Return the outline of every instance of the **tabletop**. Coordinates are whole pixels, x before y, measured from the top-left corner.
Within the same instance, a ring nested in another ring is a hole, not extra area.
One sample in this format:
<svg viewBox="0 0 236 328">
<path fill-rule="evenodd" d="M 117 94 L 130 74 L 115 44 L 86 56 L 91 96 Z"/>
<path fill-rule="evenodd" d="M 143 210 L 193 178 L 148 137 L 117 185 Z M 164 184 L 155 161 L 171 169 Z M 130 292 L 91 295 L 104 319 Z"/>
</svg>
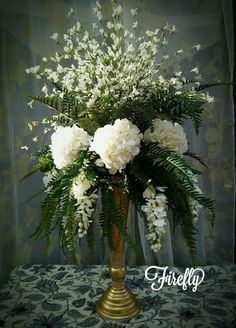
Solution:
<svg viewBox="0 0 236 328">
<path fill-rule="evenodd" d="M 141 311 L 136 317 L 124 322 L 115 322 L 102 319 L 96 314 L 95 303 L 105 291 L 110 282 L 107 266 L 97 265 L 84 266 L 66 265 L 26 265 L 17 267 L 13 270 L 7 283 L 0 290 L 0 327 L 16 327 L 33 328 L 46 327 L 50 328 L 67 327 L 90 327 L 113 328 L 135 327 L 139 328 L 160 327 L 219 327 L 223 328 L 236 327 L 236 265 L 218 266 L 207 266 L 203 267 L 205 274 L 204 280 L 198 287 L 194 293 L 190 287 L 185 290 L 180 286 L 164 286 L 158 291 L 152 291 L 150 282 L 145 277 L 145 270 L 149 267 L 143 266 L 127 267 L 126 284 L 138 298 L 141 306 Z M 173 267 L 167 269 L 175 272 L 176 276 L 183 274 L 184 269 Z"/>
</svg>

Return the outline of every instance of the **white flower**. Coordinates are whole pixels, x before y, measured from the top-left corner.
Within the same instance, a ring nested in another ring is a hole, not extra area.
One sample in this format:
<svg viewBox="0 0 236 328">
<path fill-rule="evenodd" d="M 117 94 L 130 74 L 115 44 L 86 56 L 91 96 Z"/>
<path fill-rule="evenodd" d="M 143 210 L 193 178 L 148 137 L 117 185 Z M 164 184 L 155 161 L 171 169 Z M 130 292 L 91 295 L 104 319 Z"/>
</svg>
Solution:
<svg viewBox="0 0 236 328">
<path fill-rule="evenodd" d="M 29 147 L 28 145 L 24 145 L 26 146 L 21 146 L 20 149 L 28 151 Z"/>
<path fill-rule="evenodd" d="M 117 119 L 113 125 L 108 124 L 103 127 L 98 129 L 95 133 L 94 138 L 91 144 L 90 150 L 96 152 L 100 157 L 102 161 L 111 174 L 115 174 L 117 171 L 121 172 L 121 170 L 125 168 L 126 164 L 130 162 L 139 152 L 140 148 L 140 140 L 142 139 L 142 135 L 136 125 L 135 125 L 130 121 L 126 119 Z"/>
<path fill-rule="evenodd" d="M 110 20 L 107 24 L 107 28 L 110 29 L 114 28 L 113 27 L 113 25 L 111 21 Z"/>
<path fill-rule="evenodd" d="M 137 20 L 136 22 L 133 23 L 133 29 L 136 29 L 138 24 Z"/>
<path fill-rule="evenodd" d="M 101 10 L 101 5 L 99 1 L 96 1 L 96 7 Z"/>
<path fill-rule="evenodd" d="M 130 12 L 132 17 L 135 17 L 137 14 L 137 8 L 133 9 L 132 8 Z"/>
<path fill-rule="evenodd" d="M 190 72 L 192 72 L 198 74 L 199 72 L 198 67 L 193 68 Z"/>
<path fill-rule="evenodd" d="M 61 169 L 75 160 L 78 155 L 79 151 L 87 148 L 91 140 L 91 136 L 89 136 L 87 132 L 80 128 L 75 125 L 71 127 L 63 127 L 61 126 L 57 127 L 56 131 L 52 134 L 51 139 L 51 145 L 52 155 L 54 162 L 55 166 L 59 169 Z"/>
<path fill-rule="evenodd" d="M 146 188 L 145 191 L 144 191 L 142 196 L 144 197 L 142 198 L 153 198 L 155 196 L 155 192 L 150 188 Z"/>
<path fill-rule="evenodd" d="M 122 9 L 121 5 L 118 5 L 117 7 L 113 9 L 113 17 L 120 16 L 122 13 Z"/>
<path fill-rule="evenodd" d="M 32 100 L 28 103 L 27 104 L 32 110 L 33 108 L 33 106 L 35 102 L 34 98 L 33 100 Z"/>
<path fill-rule="evenodd" d="M 189 197 L 188 200 L 192 215 L 194 224 L 198 219 L 199 215 L 200 208 L 201 209 L 203 207 L 199 202 L 191 197 Z M 194 187 L 196 191 L 197 192 L 201 194 L 202 194 L 202 190 L 200 188 L 198 184 L 198 175 L 194 175 L 191 171 L 188 171 L 188 175 L 190 175 L 192 180 L 194 184 Z"/>
<path fill-rule="evenodd" d="M 58 33 L 52 33 L 54 34 L 49 37 L 57 42 L 58 42 Z"/>
<path fill-rule="evenodd" d="M 157 191 L 153 188 L 147 187 L 143 193 L 144 198 L 146 203 L 141 208 L 145 215 L 147 220 L 147 228 L 149 233 L 146 236 L 147 240 L 150 240 L 151 246 L 154 252 L 157 252 L 161 246 L 160 242 L 160 238 L 165 232 L 165 228 L 167 217 L 167 199 L 163 192 L 166 188 L 157 188 Z"/>
<path fill-rule="evenodd" d="M 202 207 L 203 207 L 202 205 L 198 203 L 199 202 L 195 200 L 190 197 L 189 196 L 189 200 L 188 200 L 192 215 L 193 219 L 193 221 L 195 224 L 198 219 L 199 217 L 199 212 Z"/>
<path fill-rule="evenodd" d="M 159 119 L 158 118 L 154 120 L 153 121 L 153 132 L 151 128 L 145 131 L 144 135 L 144 139 L 153 142 L 158 142 L 161 148 L 162 147 L 170 149 L 180 153 L 184 153 L 188 150 L 188 146 L 186 136 L 182 126 L 177 123 L 172 124 L 174 123 L 168 121 Z"/>
<path fill-rule="evenodd" d="M 214 101 L 214 97 L 209 95 L 208 91 L 205 96 L 205 100 L 209 103 L 215 102 Z"/>
<path fill-rule="evenodd" d="M 169 59 L 169 55 L 166 55 L 162 56 L 162 59 L 165 60 Z"/>
<path fill-rule="evenodd" d="M 74 9 L 72 8 L 71 7 L 68 13 L 68 17 L 69 17 L 74 13 Z"/>
<path fill-rule="evenodd" d="M 46 96 L 48 96 L 48 90 L 49 92 L 47 85 L 44 85 L 42 88 L 42 92 L 45 93 Z"/>
<path fill-rule="evenodd" d="M 51 128 L 45 128 L 44 130 L 44 134 L 46 134 L 51 131 Z"/>
<path fill-rule="evenodd" d="M 30 68 L 28 68 L 26 69 L 26 73 L 29 74 L 31 73 L 36 75 L 40 70 L 40 66 L 38 65 Z"/>
<path fill-rule="evenodd" d="M 76 217 L 75 218 L 78 228 L 78 232 L 79 238 L 80 238 L 86 235 L 90 224 L 91 224 L 92 220 L 92 216 L 94 211 L 94 204 L 98 197 L 98 195 L 94 192 L 89 194 L 87 193 L 93 184 L 93 183 L 85 178 L 85 175 L 83 171 L 81 171 L 78 176 L 73 179 L 73 182 L 71 190 L 71 194 L 76 201 L 77 205 Z M 66 226 L 66 222 L 64 222 L 65 227 Z"/>
<path fill-rule="evenodd" d="M 196 51 L 199 51 L 201 49 L 201 45 L 199 44 L 195 45 L 191 48 L 198 50 Z"/>
<path fill-rule="evenodd" d="M 176 77 L 180 77 L 182 75 L 182 71 L 178 71 L 180 72 L 176 72 L 175 75 Z"/>
<path fill-rule="evenodd" d="M 71 193 L 78 203 L 87 196 L 86 195 L 86 191 L 89 190 L 92 185 L 91 181 L 87 180 L 83 174 L 79 174 L 78 176 L 73 179 L 73 185 L 72 183 Z"/>
<path fill-rule="evenodd" d="M 178 54 L 182 54 L 184 51 L 181 49 L 180 49 L 175 53 Z"/>
<path fill-rule="evenodd" d="M 98 11 L 97 13 L 97 17 L 100 22 L 102 20 L 102 16 L 101 12 Z"/>
</svg>

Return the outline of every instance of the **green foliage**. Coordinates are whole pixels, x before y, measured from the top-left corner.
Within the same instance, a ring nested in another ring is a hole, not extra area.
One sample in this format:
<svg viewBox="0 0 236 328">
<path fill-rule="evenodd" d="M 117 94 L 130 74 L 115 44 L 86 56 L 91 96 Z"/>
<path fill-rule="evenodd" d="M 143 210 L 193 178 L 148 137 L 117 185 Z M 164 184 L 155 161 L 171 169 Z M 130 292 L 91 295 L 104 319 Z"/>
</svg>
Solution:
<svg viewBox="0 0 236 328">
<path fill-rule="evenodd" d="M 91 135 L 94 135 L 95 131 L 106 124 L 112 124 L 117 119 L 127 118 L 137 125 L 141 132 L 151 127 L 154 119 L 159 118 L 183 124 L 186 119 L 191 120 L 197 134 L 200 128 L 204 102 L 200 92 L 205 89 L 218 84 L 207 84 L 196 87 L 194 81 L 189 80 L 183 83 L 184 88 L 181 93 L 176 93 L 175 87 L 171 85 L 167 87 L 157 83 L 155 88 L 150 93 L 148 88 L 141 95 L 129 98 L 118 104 L 108 96 L 102 96 L 90 110 L 80 105 L 74 92 L 69 92 L 59 84 L 54 84 L 55 89 L 63 93 L 63 96 L 31 96 L 35 100 L 41 102 L 59 113 L 48 120 L 58 125 L 67 126 L 77 124 Z M 143 141 L 141 145 L 140 153 L 126 168 L 119 178 L 124 179 L 126 176 L 129 197 L 146 224 L 148 220 L 141 208 L 145 201 L 142 194 L 150 182 L 154 188 L 167 187 L 165 193 L 168 199 L 169 208 L 172 209 L 174 229 L 179 223 L 192 260 L 196 264 L 195 229 L 189 201 L 190 197 L 208 210 L 214 225 L 215 214 L 213 201 L 204 196 L 195 185 L 194 176 L 202 173 L 195 169 L 185 160 L 188 156 L 207 166 L 195 153 L 188 151 L 183 156 L 174 151 L 159 147 L 158 143 Z M 102 230 L 101 247 L 105 253 L 105 239 L 113 249 L 112 230 L 115 225 L 119 230 L 120 235 L 137 253 L 141 253 L 137 246 L 127 233 L 125 223 L 123 204 L 118 206 L 114 200 L 113 192 L 107 187 L 115 184 L 105 167 L 97 167 L 94 163 L 98 157 L 84 150 L 73 164 L 58 172 L 49 184 L 45 199 L 42 205 L 42 213 L 40 223 L 34 234 L 36 236 L 45 238 L 47 248 L 50 243 L 50 233 L 58 227 L 62 249 L 68 248 L 73 259 L 76 260 L 76 248 L 78 225 L 76 217 L 76 204 L 70 195 L 70 191 L 73 179 L 78 173 L 83 164 L 84 158 L 88 159 L 90 164 L 85 170 L 85 177 L 90 181 L 97 179 L 101 190 L 101 198 L 102 210 L 100 214 L 100 225 Z M 38 171 L 45 172 L 51 171 L 54 167 L 49 148 L 46 144 L 42 151 L 32 157 L 38 161 L 31 172 L 27 174 L 25 178 Z M 90 251 L 94 246 L 93 228 L 91 224 L 87 237 L 88 244 Z M 190 92 L 191 85 L 194 86 L 195 93 Z"/>
<path fill-rule="evenodd" d="M 77 119 L 80 114 L 81 114 L 82 110 L 74 94 L 67 92 L 65 92 L 63 96 L 64 97 L 55 96 L 57 95 L 49 96 L 44 96 L 40 95 L 36 96 L 31 96 L 32 99 L 38 101 L 59 112 L 64 115 L 73 120 Z"/>
<path fill-rule="evenodd" d="M 203 107 L 204 102 L 198 93 L 190 95 L 188 90 L 184 91 L 180 94 L 176 94 L 176 89 L 171 86 L 169 88 L 165 88 L 161 85 L 157 85 L 156 89 L 150 94 L 148 87 L 140 97 L 129 98 L 120 105 L 115 111 L 111 109 L 108 120 L 106 117 L 106 123 L 114 122 L 116 118 L 127 118 L 137 125 L 142 132 L 143 132 L 152 125 L 152 120 L 156 118 L 164 119 L 183 124 L 184 120 L 190 119 L 192 122 L 197 134 L 198 134 L 201 123 L 201 118 L 203 111 Z"/>
<path fill-rule="evenodd" d="M 89 133 L 90 135 L 94 135 L 95 131 L 100 127 L 100 125 L 90 118 L 81 118 L 77 121 L 79 125 L 79 126 Z"/>
<path fill-rule="evenodd" d="M 223 85 L 232 85 L 232 83 L 219 82 L 217 83 L 213 83 L 201 84 L 197 87 L 194 89 L 199 92 L 200 91 L 207 89 L 211 87 Z"/>
<path fill-rule="evenodd" d="M 142 253 L 138 247 L 126 231 L 126 227 L 125 223 L 127 218 L 126 217 L 125 203 L 120 201 L 120 204 L 117 204 L 114 199 L 114 195 L 112 190 L 106 189 L 102 189 L 101 192 L 102 206 L 102 210 L 100 214 L 100 224 L 102 228 L 102 234 L 101 241 L 102 249 L 104 249 L 104 242 L 106 237 L 111 250 L 115 248 L 112 237 L 114 235 L 112 234 L 114 224 L 118 228 L 120 237 L 126 241 L 136 253 L 140 255 Z M 122 188 L 119 192 L 117 188 L 116 191 L 121 193 L 123 192 Z"/>
<path fill-rule="evenodd" d="M 144 150 L 144 154 L 153 164 L 157 168 L 161 167 L 169 174 L 169 178 L 172 183 L 177 182 L 184 192 L 205 207 L 209 212 L 212 218 L 212 224 L 215 218 L 214 203 L 213 201 L 203 196 L 203 194 L 195 188 L 195 185 L 193 179 L 193 175 L 200 174 L 200 172 L 194 169 L 186 162 L 182 156 L 175 152 L 160 148 L 157 143 L 151 143 L 145 142 Z"/>
<path fill-rule="evenodd" d="M 146 222 L 145 216 L 140 207 L 144 204 L 142 193 L 150 182 L 155 189 L 163 186 L 167 187 L 165 191 L 168 201 L 169 206 L 172 210 L 174 227 L 180 224 L 184 238 L 189 249 L 189 253 L 191 257 L 193 264 L 196 264 L 196 254 L 195 239 L 196 229 L 193 222 L 193 215 L 192 215 L 189 203 L 189 198 L 191 197 L 205 207 L 209 212 L 211 216 L 213 225 L 215 217 L 214 206 L 213 201 L 204 196 L 200 191 L 196 189 L 193 178 L 195 174 L 199 174 L 200 172 L 192 168 L 186 161 L 184 157 L 173 151 L 160 148 L 157 143 L 145 142 L 142 146 L 140 154 L 133 160 L 132 165 L 127 166 L 126 170 L 128 178 L 128 183 L 129 195 L 137 210 L 144 220 Z"/>
<path fill-rule="evenodd" d="M 44 173 L 52 170 L 54 166 L 53 161 L 50 155 L 50 154 L 46 156 L 38 156 L 38 162 L 33 168 L 33 169 L 21 178 L 21 181 L 25 180 L 27 178 L 37 172 L 40 171 Z"/>
<path fill-rule="evenodd" d="M 71 198 L 71 189 L 73 178 L 77 176 L 82 166 L 87 153 L 85 151 L 80 153 L 79 157 L 75 163 L 66 167 L 62 171 L 58 171 L 53 177 L 48 184 L 45 198 L 41 206 L 41 216 L 39 224 L 37 228 L 32 235 L 32 236 L 46 239 L 46 244 L 45 249 L 47 249 L 50 245 L 51 232 L 57 228 L 59 229 L 59 235 L 62 249 L 68 248 L 74 261 L 76 257 L 76 248 L 78 225 L 76 218 L 77 209 L 75 200 Z"/>
</svg>

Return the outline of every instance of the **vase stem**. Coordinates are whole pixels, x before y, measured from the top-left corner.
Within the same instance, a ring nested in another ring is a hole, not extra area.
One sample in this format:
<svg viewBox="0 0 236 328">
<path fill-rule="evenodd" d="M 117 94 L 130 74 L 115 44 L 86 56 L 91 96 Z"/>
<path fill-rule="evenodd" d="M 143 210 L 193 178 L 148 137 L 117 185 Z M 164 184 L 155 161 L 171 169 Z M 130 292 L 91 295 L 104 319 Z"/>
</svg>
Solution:
<svg viewBox="0 0 236 328">
<path fill-rule="evenodd" d="M 112 286 L 115 288 L 120 288 L 125 286 L 124 280 L 126 271 L 125 266 L 125 242 L 120 233 L 118 227 L 114 224 L 112 228 L 112 246 L 110 249 L 110 265 L 109 270 L 110 276 L 112 280 Z M 128 193 L 122 193 L 116 189 L 113 190 L 113 195 L 116 205 L 123 209 L 123 224 L 126 228 L 127 222 L 129 204 Z"/>
<path fill-rule="evenodd" d="M 97 313 L 105 319 L 116 320 L 120 321 L 129 319 L 136 315 L 140 310 L 139 305 L 135 297 L 128 288 L 125 284 L 125 276 L 126 272 L 125 263 L 125 242 L 124 238 L 120 234 L 118 227 L 114 224 L 112 227 L 112 245 L 110 249 L 110 261 L 109 272 L 112 282 L 111 284 L 96 305 Z M 127 225 L 127 218 L 128 214 L 129 202 L 128 194 L 118 189 L 114 188 L 113 191 L 113 196 L 115 203 L 117 207 L 122 209 L 123 225 L 125 228 Z"/>
</svg>

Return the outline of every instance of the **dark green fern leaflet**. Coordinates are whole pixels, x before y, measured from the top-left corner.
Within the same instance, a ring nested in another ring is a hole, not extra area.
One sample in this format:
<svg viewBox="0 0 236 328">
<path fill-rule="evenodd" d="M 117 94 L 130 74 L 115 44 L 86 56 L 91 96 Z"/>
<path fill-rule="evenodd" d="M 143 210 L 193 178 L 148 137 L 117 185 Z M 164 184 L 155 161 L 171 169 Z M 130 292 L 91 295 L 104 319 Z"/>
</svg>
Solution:
<svg viewBox="0 0 236 328">
<path fill-rule="evenodd" d="M 77 99 L 73 93 L 65 92 L 63 96 L 64 97 L 55 96 L 57 95 L 49 96 L 43 96 L 41 95 L 31 96 L 32 99 L 40 102 L 55 110 L 64 115 L 68 118 L 75 121 L 82 115 L 83 115 L 85 108 L 82 108 Z"/>
<path fill-rule="evenodd" d="M 100 224 L 102 228 L 103 233 L 101 239 L 102 246 L 104 247 L 104 241 L 106 237 L 111 249 L 114 248 L 112 236 L 112 229 L 113 225 L 116 225 L 120 233 L 120 237 L 124 239 L 132 248 L 139 255 L 143 254 L 142 253 L 136 244 L 129 235 L 126 230 L 127 226 L 123 223 L 126 222 L 125 214 L 125 205 L 122 201 L 120 204 L 116 204 L 112 191 L 108 189 L 101 189 L 102 203 L 102 211 L 100 214 Z"/>
<path fill-rule="evenodd" d="M 46 242 L 46 250 L 50 245 L 50 237 L 53 230 L 57 228 L 59 229 L 60 242 L 63 250 L 67 245 L 74 259 L 76 256 L 76 243 L 77 239 L 78 223 L 76 220 L 77 207 L 75 202 L 71 197 L 71 187 L 73 182 L 73 178 L 77 176 L 81 167 L 82 167 L 86 153 L 85 151 L 80 153 L 80 155 L 75 163 L 64 168 L 63 171 L 58 171 L 48 183 L 47 188 L 46 195 L 41 207 L 41 216 L 39 224 L 32 236 L 45 238 Z"/>
</svg>

